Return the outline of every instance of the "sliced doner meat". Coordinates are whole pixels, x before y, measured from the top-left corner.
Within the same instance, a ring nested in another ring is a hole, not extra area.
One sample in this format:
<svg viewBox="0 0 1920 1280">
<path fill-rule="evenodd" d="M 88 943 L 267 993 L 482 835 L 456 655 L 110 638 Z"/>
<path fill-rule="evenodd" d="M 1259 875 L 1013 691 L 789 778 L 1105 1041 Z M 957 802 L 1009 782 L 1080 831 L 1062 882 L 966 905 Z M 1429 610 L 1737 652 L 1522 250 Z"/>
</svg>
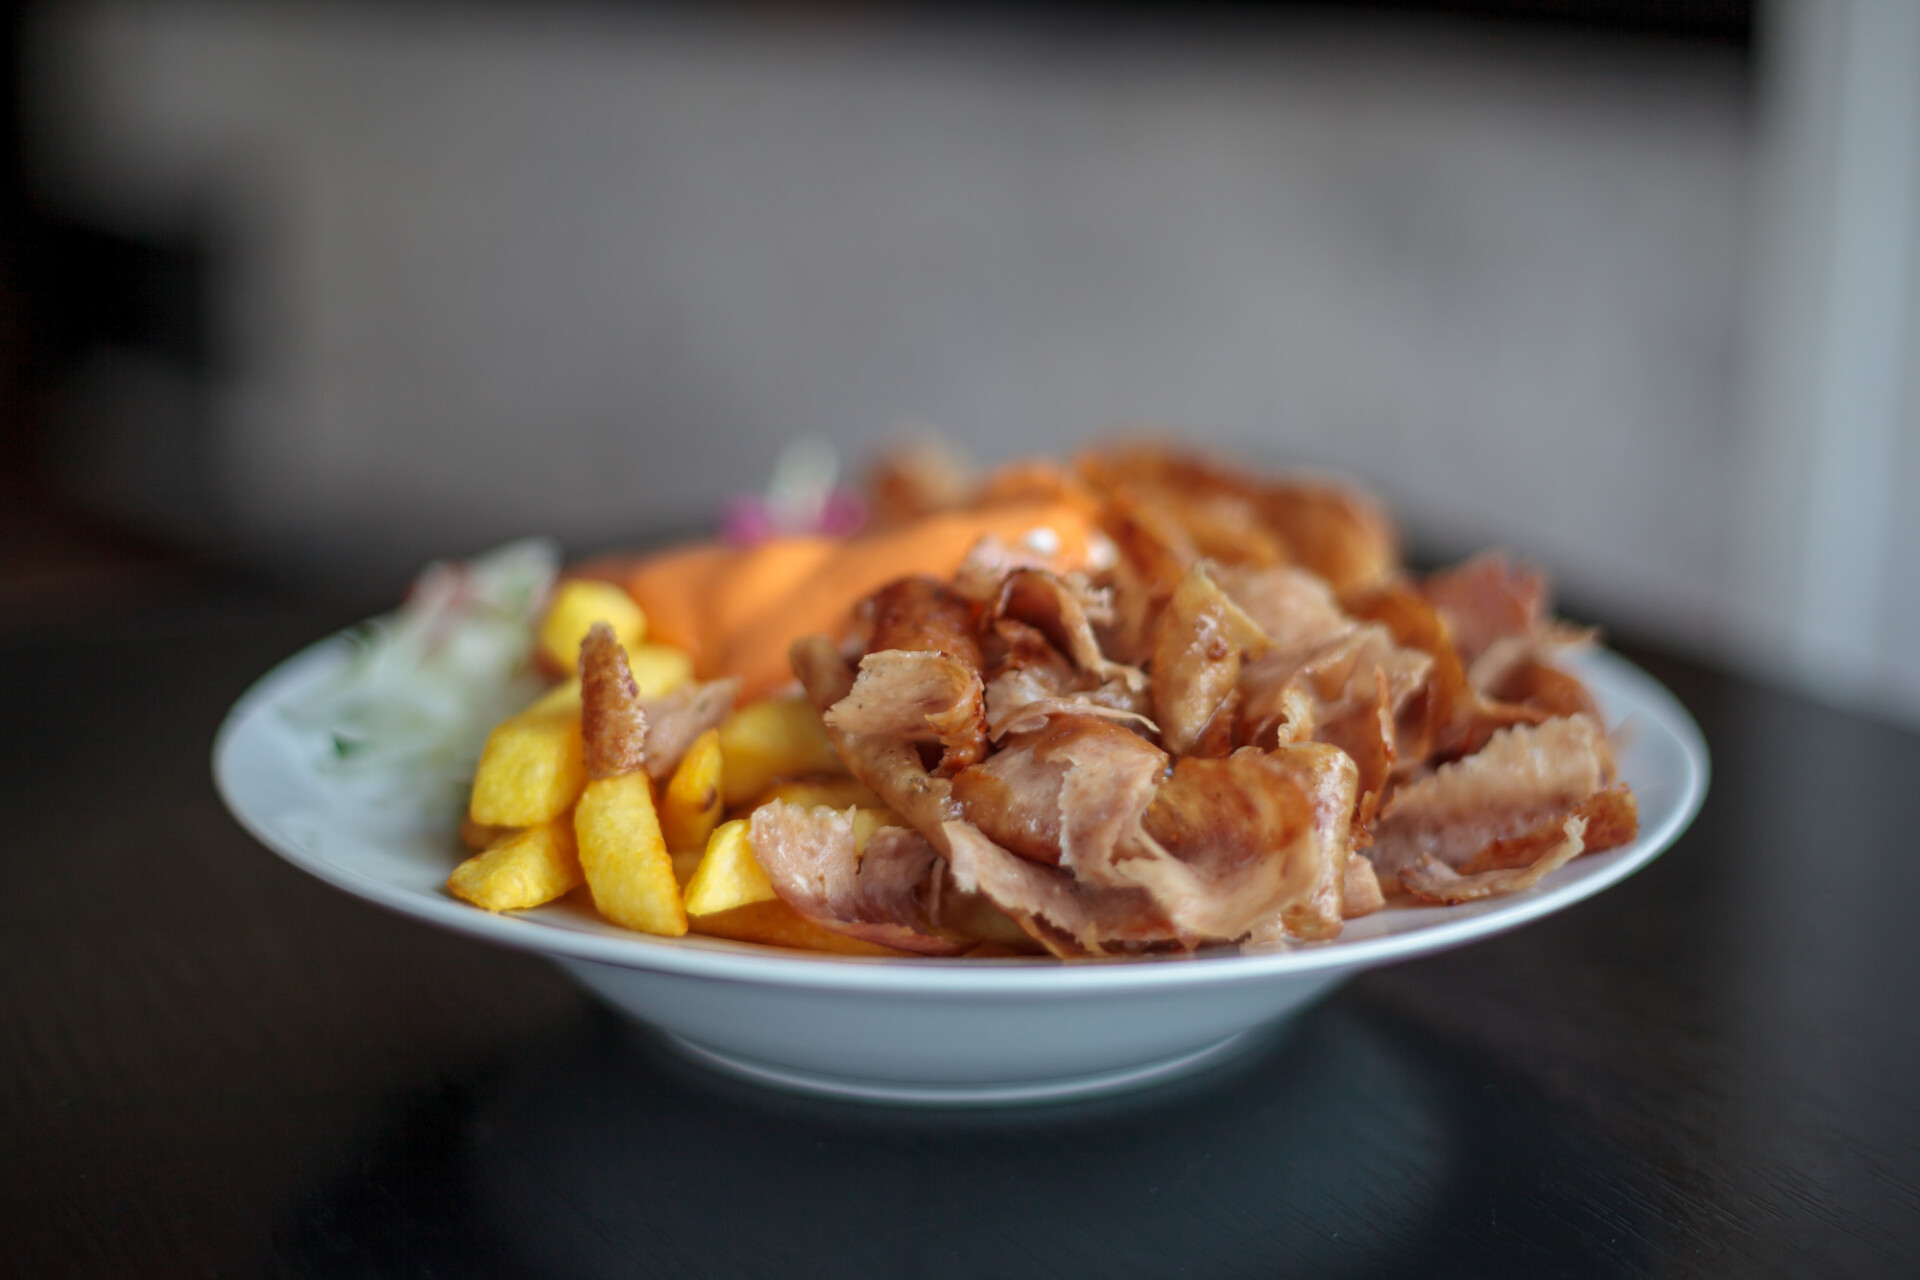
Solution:
<svg viewBox="0 0 1920 1280">
<path fill-rule="evenodd" d="M 1585 852 L 1600 852 L 1632 841 L 1638 834 L 1637 800 L 1627 785 L 1617 782 L 1582 801 L 1567 814 L 1542 822 L 1521 835 L 1495 840 L 1483 847 L 1457 869 L 1464 875 L 1530 866 L 1561 839 L 1565 817 L 1579 817 L 1584 823 L 1582 843 Z"/>
<path fill-rule="evenodd" d="M 1308 743 L 1266 751 L 1245 748 L 1224 759 L 1179 759 L 1143 816 L 1141 845 L 1115 864 L 1119 875 L 1145 889 L 1180 929 L 1208 938 L 1231 942 L 1276 916 L 1286 932 L 1303 939 L 1324 939 L 1338 933 L 1357 775 L 1350 757 L 1329 745 Z"/>
<path fill-rule="evenodd" d="M 657 698 L 643 700 L 641 704 L 646 717 L 645 769 L 656 781 L 669 778 L 690 746 L 704 732 L 721 724 L 732 711 L 742 682 L 737 676 L 710 681 L 690 683 Z"/>
<path fill-rule="evenodd" d="M 1537 725 L 1519 725 L 1496 732 L 1480 752 L 1441 767 L 1431 775 L 1398 787 L 1380 815 L 1369 854 L 1382 872 L 1394 875 L 1424 855 L 1450 867 L 1461 865 L 1491 842 L 1520 835 L 1543 822 L 1565 814 L 1605 785 L 1611 759 L 1605 736 L 1593 719 L 1580 715 L 1551 719 Z"/>
<path fill-rule="evenodd" d="M 869 632 L 866 647 L 869 653 L 886 650 L 945 654 L 976 670 L 983 665 L 974 604 L 947 585 L 925 575 L 900 579 L 870 596 L 865 603 Z"/>
<path fill-rule="evenodd" d="M 993 841 L 1029 859 L 1063 866 L 1088 883 L 1123 888 L 1128 882 L 1116 878 L 1112 868 L 1116 850 L 1123 837 L 1136 826 L 1168 768 L 1167 754 L 1137 734 L 1109 720 L 1083 715 L 1062 715 L 1048 720 L 1041 728 L 1009 739 L 1002 750 L 955 778 L 952 792 L 965 817 Z"/>
<path fill-rule="evenodd" d="M 1432 604 L 1446 622 L 1464 665 L 1470 667 L 1500 640 L 1533 635 L 1544 626 L 1548 599 L 1545 576 L 1532 568 L 1511 563 L 1503 553 L 1496 551 L 1482 554 L 1459 565 L 1424 577 L 1417 586 L 1418 593 Z"/>
<path fill-rule="evenodd" d="M 1213 575 L 1221 587 L 1267 635 L 1272 655 L 1297 664 L 1356 629 L 1360 623 L 1341 608 L 1332 588 L 1319 576 L 1297 567 L 1281 565 L 1259 567 L 1227 564 L 1214 566 Z"/>
<path fill-rule="evenodd" d="M 582 641 L 580 668 L 581 684 L 581 718 L 585 758 L 590 778 L 603 779 L 643 770 L 656 780 L 669 777 L 690 745 L 700 734 L 722 722 L 731 711 L 741 683 L 738 678 L 692 683 L 653 699 L 641 699 L 625 650 L 607 625 L 596 624 Z"/>
<path fill-rule="evenodd" d="M 1231 721 L 1238 702 L 1237 689 L 1244 659 L 1260 655 L 1269 646 L 1265 633 L 1213 580 L 1204 561 L 1193 566 L 1175 590 L 1155 632 L 1151 662 L 1153 716 L 1168 750 L 1177 755 L 1190 753 L 1215 726 L 1212 739 L 1231 745 Z"/>
<path fill-rule="evenodd" d="M 1108 659 L 1101 650 L 1087 603 L 1086 589 L 1044 569 L 1019 569 L 1007 574 L 995 598 L 993 615 L 997 623 L 1004 620 L 1032 628 L 1094 687 L 1116 680 L 1135 692 L 1146 688 L 1146 676 L 1138 668 Z"/>
<path fill-rule="evenodd" d="M 1198 940 L 1183 937 L 1143 889 L 1105 889 L 1085 884 L 1066 871 L 1018 856 L 995 843 L 966 821 L 953 821 L 943 831 L 954 883 L 960 890 L 981 894 L 1017 923 L 1049 952 L 1063 958 L 1128 954 L 1154 948 L 1190 949 Z"/>
<path fill-rule="evenodd" d="M 864 737 L 880 736 L 908 742 L 936 744 L 942 749 L 937 771 L 947 777 L 983 758 L 987 749 L 987 720 L 983 686 L 977 669 L 948 654 L 890 649 L 865 654 L 850 691 L 822 714 L 829 729 Z"/>
<path fill-rule="evenodd" d="M 1245 469 L 1164 444 L 1135 444 L 1085 452 L 1074 463 L 1084 479 L 1110 501 L 1122 493 L 1136 509 L 1152 514 L 1157 523 L 1177 529 L 1181 540 L 1197 554 L 1236 563 L 1297 565 L 1322 577 L 1337 590 L 1386 577 L 1398 563 L 1397 535 L 1387 514 L 1372 500 L 1344 485 L 1312 479 L 1259 479 Z"/>
<path fill-rule="evenodd" d="M 940 746 L 939 774 L 948 777 L 985 756 L 987 748 L 987 718 L 980 668 L 984 662 L 974 603 L 933 579 L 921 576 L 901 579 L 877 591 L 862 606 L 867 632 L 866 651 L 851 689 L 822 713 L 830 728 L 858 735 L 880 735 Z"/>
<path fill-rule="evenodd" d="M 1406 750 L 1398 723 L 1418 695 L 1424 695 L 1434 674 L 1434 658 L 1422 650 L 1397 644 L 1384 624 L 1358 624 L 1308 654 L 1271 652 L 1246 664 L 1241 676 L 1243 742 L 1251 746 L 1322 738 L 1322 728 L 1356 715 L 1372 715 L 1380 704 L 1383 678 L 1387 712 L 1395 721 L 1395 758 Z"/>
<path fill-rule="evenodd" d="M 1555 829 L 1555 837 L 1529 864 L 1470 873 L 1456 871 L 1429 855 L 1421 854 L 1412 865 L 1401 869 L 1398 876 L 1399 883 L 1421 901 L 1442 905 L 1453 905 L 1530 888 L 1551 871 L 1556 870 L 1584 851 L 1585 818 L 1570 814 Z"/>
<path fill-rule="evenodd" d="M 974 940 L 950 935 L 933 920 L 944 864 L 925 838 L 899 827 L 884 827 L 870 835 L 863 850 L 858 846 L 852 813 L 775 801 L 758 808 L 750 818 L 753 852 L 779 896 L 799 913 L 837 931 L 888 947 L 932 955 L 953 955 L 970 947 Z"/>
<path fill-rule="evenodd" d="M 828 713 L 849 696 L 856 683 L 853 667 L 826 636 L 812 636 L 796 641 L 791 650 L 792 668 L 821 716 L 831 743 L 845 766 L 941 853 L 946 853 L 943 825 L 962 816 L 951 796 L 951 781 L 928 771 L 914 742 L 903 737 L 853 731 Z"/>
<path fill-rule="evenodd" d="M 1009 734 L 1036 730 L 1054 715 L 1085 714 L 1133 723 L 1150 733 L 1158 731 L 1151 720 L 1147 678 L 1142 670 L 1102 658 L 1082 588 L 1043 570 L 1011 572 L 995 595 L 994 614 L 989 628 L 986 702 L 990 737 L 997 742 Z"/>
</svg>

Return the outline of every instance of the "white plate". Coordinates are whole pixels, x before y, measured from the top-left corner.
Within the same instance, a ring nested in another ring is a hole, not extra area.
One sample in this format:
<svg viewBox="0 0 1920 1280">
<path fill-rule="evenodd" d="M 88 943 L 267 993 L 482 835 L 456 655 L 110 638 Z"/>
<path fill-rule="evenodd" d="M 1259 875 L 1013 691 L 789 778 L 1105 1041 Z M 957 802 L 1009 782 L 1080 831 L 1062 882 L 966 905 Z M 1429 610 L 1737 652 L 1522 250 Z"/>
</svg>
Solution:
<svg viewBox="0 0 1920 1280">
<path fill-rule="evenodd" d="M 283 708 L 347 658 L 347 643 L 337 637 L 294 656 L 259 682 L 231 711 L 214 745 L 214 777 L 229 808 L 250 832 L 290 863 L 355 896 L 432 925 L 548 956 L 619 1009 L 662 1030 L 695 1058 L 777 1086 L 882 1102 L 964 1104 L 1042 1101 L 1124 1089 L 1171 1077 L 1229 1055 L 1251 1030 L 1274 1026 L 1362 969 L 1431 953 L 1517 927 L 1598 893 L 1658 856 L 1694 818 L 1706 789 L 1708 756 L 1696 726 L 1666 689 L 1616 654 L 1590 652 L 1579 663 L 1611 723 L 1625 730 L 1619 768 L 1638 798 L 1642 834 L 1626 847 L 1579 858 L 1530 891 L 1458 907 L 1394 907 L 1348 923 L 1337 941 L 1253 956 L 1233 952 L 1114 961 L 884 959 L 820 955 L 701 937 L 658 938 L 620 930 L 570 902 L 510 915 L 492 915 L 450 898 L 443 882 L 462 854 L 449 823 L 375 785 L 321 771 L 312 732 L 295 729 Z"/>
</svg>

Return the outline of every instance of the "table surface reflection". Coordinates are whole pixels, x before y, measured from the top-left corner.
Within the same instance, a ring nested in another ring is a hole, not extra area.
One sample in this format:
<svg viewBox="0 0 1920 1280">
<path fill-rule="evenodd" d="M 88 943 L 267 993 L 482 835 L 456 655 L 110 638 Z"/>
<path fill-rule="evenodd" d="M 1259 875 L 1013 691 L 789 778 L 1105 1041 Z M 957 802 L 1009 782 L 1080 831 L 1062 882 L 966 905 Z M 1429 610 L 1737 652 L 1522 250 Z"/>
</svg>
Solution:
<svg viewBox="0 0 1920 1280">
<path fill-rule="evenodd" d="M 1207 1075 L 1117 1101 L 974 1114 L 879 1109 L 790 1098 L 708 1074 L 593 1003 L 544 962 L 420 927 L 341 896 L 268 855 L 225 816 L 208 782 L 207 750 L 224 709 L 266 667 L 352 614 L 232 585 L 192 582 L 114 609 L 0 630 L 0 805 L 10 829 L 0 903 L 0 1236 L 17 1274 L 1036 1276 L 1906 1275 L 1920 1251 L 1920 1000 L 1919 736 L 1644 650 L 1628 651 L 1684 700 L 1708 736 L 1716 776 L 1703 815 L 1667 856 L 1601 897 L 1504 937 L 1362 976 L 1291 1029 Z"/>
</svg>

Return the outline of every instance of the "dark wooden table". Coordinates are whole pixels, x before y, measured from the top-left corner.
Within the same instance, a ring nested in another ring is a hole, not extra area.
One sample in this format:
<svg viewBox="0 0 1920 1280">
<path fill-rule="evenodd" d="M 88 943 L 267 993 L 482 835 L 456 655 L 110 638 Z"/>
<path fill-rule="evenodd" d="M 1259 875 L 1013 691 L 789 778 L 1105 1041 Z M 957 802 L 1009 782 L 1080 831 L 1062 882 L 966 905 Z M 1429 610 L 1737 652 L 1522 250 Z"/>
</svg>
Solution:
<svg viewBox="0 0 1920 1280">
<path fill-rule="evenodd" d="M 280 863 L 227 818 L 209 785 L 208 748 L 223 711 L 254 677 L 349 614 L 189 577 L 137 601 L 0 627 L 0 1216 L 0 1275 L 98 1275 L 1007 1277 L 1909 1275 L 1920 1265 L 1920 736 L 1643 651 L 1634 654 L 1682 697 L 1708 733 L 1716 774 L 1704 814 L 1670 853 L 1602 897 L 1499 939 L 1360 977 L 1304 1019 L 1293 1039 L 1209 1076 L 1125 1102 L 956 1116 L 822 1104 L 761 1092 L 696 1070 L 598 1006 L 542 961 L 430 930 L 349 899 Z"/>
</svg>

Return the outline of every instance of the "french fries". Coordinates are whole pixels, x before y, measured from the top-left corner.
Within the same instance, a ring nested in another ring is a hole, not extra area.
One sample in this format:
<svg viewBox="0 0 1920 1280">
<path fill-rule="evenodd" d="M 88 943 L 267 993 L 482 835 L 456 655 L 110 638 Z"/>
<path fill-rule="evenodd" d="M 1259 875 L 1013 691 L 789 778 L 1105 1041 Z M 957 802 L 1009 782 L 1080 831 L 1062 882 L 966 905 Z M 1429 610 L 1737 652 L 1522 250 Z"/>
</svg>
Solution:
<svg viewBox="0 0 1920 1280">
<path fill-rule="evenodd" d="M 581 640 L 596 621 L 607 623 L 624 646 L 636 646 L 646 639 L 647 621 L 643 610 L 623 589 L 612 583 L 589 580 L 572 580 L 561 583 L 555 590 L 537 635 L 537 649 L 542 659 L 563 675 L 577 673 Z"/>
<path fill-rule="evenodd" d="M 589 780 L 581 728 L 580 642 L 596 622 L 609 623 L 640 698 L 664 696 L 693 678 L 693 661 L 683 649 L 645 642 L 645 615 L 608 584 L 578 580 L 562 586 L 540 629 L 542 659 L 567 677 L 489 735 L 461 836 L 477 853 L 458 865 L 448 880 L 449 893 L 490 911 L 523 910 L 553 901 L 584 882 L 598 912 L 612 922 L 655 935 L 678 936 L 692 930 L 713 936 L 849 954 L 894 954 L 886 949 L 833 932 L 799 915 L 777 897 L 752 852 L 746 822 L 720 823 L 729 796 L 761 799 L 774 779 L 799 777 L 777 789 L 784 798 L 882 812 L 870 790 L 845 775 L 810 704 L 790 699 L 750 704 L 721 727 L 696 737 L 659 793 L 642 770 Z"/>
<path fill-rule="evenodd" d="M 566 812 L 577 801 L 587 780 L 578 710 L 548 704 L 551 696 L 503 722 L 492 731 L 484 747 L 473 786 L 468 817 L 481 826 L 525 828 L 549 821 Z"/>
<path fill-rule="evenodd" d="M 811 951 L 864 956 L 899 956 L 905 953 L 836 932 L 801 915 L 786 903 L 776 898 L 771 901 L 756 902 L 700 918 L 695 931 L 708 936 Z"/>
<path fill-rule="evenodd" d="M 822 806 L 837 809 L 852 807 L 879 808 L 885 803 L 869 788 L 858 779 L 849 776 L 830 778 L 804 778 L 778 783 L 758 797 L 755 805 L 780 801 L 807 806 Z"/>
<path fill-rule="evenodd" d="M 450 876 L 446 887 L 457 897 L 493 912 L 532 908 L 557 899 L 584 882 L 571 816 L 565 816 L 501 837 L 492 846 L 461 863 Z"/>
<path fill-rule="evenodd" d="M 688 922 L 672 860 L 662 835 L 648 777 L 641 771 L 588 782 L 574 815 L 580 863 L 597 910 L 611 922 L 646 933 L 675 936 L 687 933 Z"/>
<path fill-rule="evenodd" d="M 661 807 L 661 824 L 668 847 L 671 851 L 704 850 L 720 819 L 722 808 L 722 757 L 718 731 L 710 729 L 699 735 L 683 756 L 667 786 Z"/>
<path fill-rule="evenodd" d="M 777 900 L 777 895 L 768 876 L 755 858 L 751 846 L 749 820 L 737 819 L 722 825 L 714 832 L 699 866 L 686 886 L 686 910 L 695 920 L 754 903 Z"/>
<path fill-rule="evenodd" d="M 661 829 L 650 777 L 645 770 L 644 747 L 647 719 L 631 676 L 626 652 L 611 629 L 595 621 L 581 643 L 580 662 L 583 701 L 585 766 L 589 779 L 573 815 L 582 871 L 598 911 L 610 921 L 643 932 L 673 936 L 686 933 L 687 920 L 671 855 Z"/>
<path fill-rule="evenodd" d="M 577 719 L 580 715 L 582 702 L 581 683 L 577 675 L 551 688 L 527 708 L 523 714 L 538 713 L 569 714 Z"/>
<path fill-rule="evenodd" d="M 583 735 L 579 642 L 597 621 L 609 623 L 640 698 L 660 697 L 694 678 L 692 658 L 682 649 L 644 641 L 646 621 L 638 607 L 622 608 L 609 584 L 580 581 L 563 585 L 540 628 L 541 657 L 566 678 L 490 734 L 461 827 L 462 840 L 479 851 L 458 865 L 446 883 L 451 895 L 493 912 L 524 910 L 554 901 L 584 883 L 599 914 L 614 923 L 655 935 L 698 934 L 760 944 L 852 955 L 904 954 L 833 930 L 800 914 L 778 896 L 753 851 L 747 820 L 720 821 L 726 810 L 779 800 L 852 811 L 858 850 L 882 826 L 902 823 L 869 788 L 847 773 L 810 702 L 786 696 L 750 703 L 695 739 L 658 791 L 642 769 L 590 780 Z"/>
<path fill-rule="evenodd" d="M 628 654 L 630 670 L 643 698 L 659 697 L 671 692 L 693 679 L 692 659 L 680 648 L 647 641 L 648 625 L 644 611 L 623 589 L 612 583 L 590 580 L 570 580 L 559 585 L 538 630 L 537 653 L 549 668 L 568 678 L 578 675 L 580 643 L 594 622 L 606 622 Z M 571 680 L 552 691 L 563 699 L 570 684 L 576 706 L 578 683 Z"/>
<path fill-rule="evenodd" d="M 631 672 L 642 698 L 656 698 L 672 692 L 693 680 L 694 670 L 692 660 L 684 651 L 665 644 L 644 643 L 625 646 Z"/>
<path fill-rule="evenodd" d="M 815 708 L 803 697 L 768 699 L 741 707 L 718 730 L 723 762 L 723 795 L 728 808 L 759 797 L 777 780 L 808 775 L 846 776 L 848 770 L 835 752 Z"/>
</svg>

